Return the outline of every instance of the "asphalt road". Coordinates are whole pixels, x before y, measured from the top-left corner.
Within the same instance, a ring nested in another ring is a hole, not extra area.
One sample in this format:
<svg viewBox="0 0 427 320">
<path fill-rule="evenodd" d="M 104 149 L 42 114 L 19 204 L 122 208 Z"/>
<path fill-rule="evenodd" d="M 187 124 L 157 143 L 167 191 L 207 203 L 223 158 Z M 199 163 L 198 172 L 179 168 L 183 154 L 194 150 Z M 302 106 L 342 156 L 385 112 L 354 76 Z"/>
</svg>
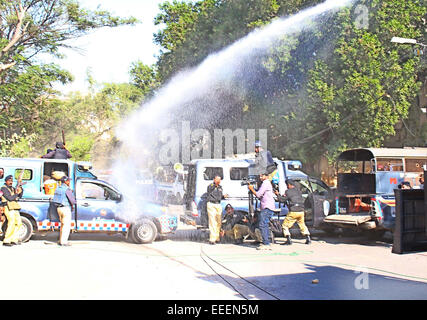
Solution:
<svg viewBox="0 0 427 320">
<path fill-rule="evenodd" d="M 398 255 L 391 253 L 392 242 L 367 240 L 362 237 L 333 237 L 320 233 L 313 235 L 313 243 L 309 246 L 304 244 L 304 240 L 296 238 L 292 246 L 279 245 L 284 239 L 279 238 L 271 251 L 257 251 L 250 241 L 242 245 L 222 244 L 213 246 L 203 242 L 185 240 L 192 231 L 179 229 L 177 234 L 167 239 L 144 245 L 129 243 L 122 235 L 76 234 L 71 235 L 72 247 L 60 247 L 55 244 L 58 234 L 54 233 L 44 237 L 35 235 L 30 241 L 19 246 L 9 247 L 0 246 L 3 275 L 0 281 L 0 299 L 71 299 L 192 300 L 273 300 L 296 299 L 300 300 L 369 299 L 427 299 L 427 252 Z"/>
</svg>

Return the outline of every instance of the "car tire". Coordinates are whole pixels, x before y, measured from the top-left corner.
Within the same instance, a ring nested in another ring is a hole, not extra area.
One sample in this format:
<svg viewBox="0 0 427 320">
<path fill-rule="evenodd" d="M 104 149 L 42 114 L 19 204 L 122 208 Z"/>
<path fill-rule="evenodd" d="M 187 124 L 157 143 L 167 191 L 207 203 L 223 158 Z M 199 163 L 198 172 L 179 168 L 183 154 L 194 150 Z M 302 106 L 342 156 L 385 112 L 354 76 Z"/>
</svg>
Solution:
<svg viewBox="0 0 427 320">
<path fill-rule="evenodd" d="M 24 242 L 25 242 L 29 241 L 33 233 L 34 228 L 31 222 L 28 218 L 27 218 L 21 215 L 22 225 L 19 231 L 18 230 L 19 236 L 19 241 Z M 6 218 L 6 220 L 2 226 L 2 230 L 3 234 L 0 240 L 2 240 L 3 242 L 6 233 L 8 222 Z"/>
<path fill-rule="evenodd" d="M 156 238 L 158 233 L 157 228 L 154 223 L 154 222 L 148 219 L 143 219 L 131 226 L 131 238 L 134 243 L 141 244 L 145 244 L 152 243 Z"/>
</svg>

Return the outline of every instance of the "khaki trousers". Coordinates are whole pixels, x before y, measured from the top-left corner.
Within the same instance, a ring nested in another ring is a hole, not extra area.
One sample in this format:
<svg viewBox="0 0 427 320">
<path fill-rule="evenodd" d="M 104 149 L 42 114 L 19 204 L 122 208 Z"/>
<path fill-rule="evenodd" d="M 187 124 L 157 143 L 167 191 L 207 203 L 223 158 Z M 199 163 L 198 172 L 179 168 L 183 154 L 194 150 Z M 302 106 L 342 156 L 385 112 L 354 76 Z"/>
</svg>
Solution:
<svg viewBox="0 0 427 320">
<path fill-rule="evenodd" d="M 252 237 L 255 241 L 260 242 L 262 242 L 262 239 L 261 234 L 259 229 L 255 229 L 255 232 L 252 232 L 250 228 L 246 225 L 237 224 L 230 230 L 225 231 L 225 236 L 231 239 L 235 240 L 239 240 L 248 235 Z"/>
<path fill-rule="evenodd" d="M 215 242 L 220 240 L 221 221 L 222 219 L 222 209 L 221 204 L 217 204 L 209 202 L 207 204 L 207 210 L 209 222 L 209 226 L 210 236 L 209 241 L 211 242 Z"/>
<path fill-rule="evenodd" d="M 63 207 L 58 207 L 57 210 L 61 223 L 59 242 L 61 244 L 67 244 L 71 228 L 71 209 L 68 205 Z"/>
<path fill-rule="evenodd" d="M 18 243 L 19 239 L 18 240 L 19 232 L 19 231 L 22 225 L 22 222 L 21 217 L 18 210 L 9 210 L 6 205 L 4 208 L 4 212 L 8 222 L 7 228 L 3 242 L 4 243 Z"/>
<path fill-rule="evenodd" d="M 307 227 L 306 226 L 304 220 L 304 212 L 294 212 L 290 211 L 286 216 L 282 224 L 283 232 L 284 236 L 290 236 L 290 234 L 289 229 L 297 222 L 298 225 L 303 236 L 304 234 L 305 236 L 310 234 Z"/>
</svg>

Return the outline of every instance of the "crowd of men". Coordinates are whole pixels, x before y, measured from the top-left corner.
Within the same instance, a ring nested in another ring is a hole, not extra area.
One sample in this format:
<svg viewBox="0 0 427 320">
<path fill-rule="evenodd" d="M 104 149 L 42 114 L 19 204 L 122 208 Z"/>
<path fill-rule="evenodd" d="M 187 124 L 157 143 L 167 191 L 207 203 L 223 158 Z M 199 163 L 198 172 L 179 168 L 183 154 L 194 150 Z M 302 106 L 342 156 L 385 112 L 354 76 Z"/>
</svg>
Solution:
<svg viewBox="0 0 427 320">
<path fill-rule="evenodd" d="M 267 172 L 260 174 L 261 185 L 256 191 L 252 185 L 248 185 L 248 189 L 260 200 L 260 211 L 252 216 L 239 211 L 235 211 L 231 204 L 226 204 L 224 217 L 222 217 L 222 208 L 220 203 L 222 199 L 226 199 L 228 197 L 222 194 L 221 180 L 221 176 L 216 176 L 213 182 L 208 186 L 207 193 L 207 206 L 209 233 L 209 243 L 212 245 L 223 242 L 233 242 L 237 244 L 243 243 L 244 238 L 249 237 L 259 244 L 256 250 L 271 250 L 271 233 L 270 222 L 275 209 L 275 202 L 273 188 Z M 289 229 L 296 223 L 297 223 L 303 236 L 306 238 L 306 244 L 311 244 L 310 234 L 304 222 L 304 200 L 298 186 L 297 182 L 290 179 L 286 181 L 288 188 L 284 195 L 276 194 L 279 202 L 287 203 L 289 211 L 282 223 L 283 234 L 286 239 L 285 245 L 291 245 L 292 241 Z"/>
<path fill-rule="evenodd" d="M 289 230 L 297 222 L 301 232 L 306 238 L 306 244 L 311 244 L 310 234 L 304 222 L 304 199 L 296 181 L 288 179 L 286 182 L 288 188 L 283 196 L 273 191 L 273 187 L 271 182 L 275 169 L 274 163 L 271 154 L 266 150 L 262 149 L 260 142 L 255 143 L 256 161 L 256 168 L 259 175 L 260 187 L 256 190 L 252 184 L 248 184 L 248 189 L 254 196 L 260 200 L 260 212 L 252 217 L 246 216 L 239 212 L 235 213 L 233 208 L 229 203 L 225 209 L 226 213 L 222 221 L 222 211 L 221 200 L 226 199 L 229 195 L 224 195 L 221 184 L 221 177 L 217 175 L 207 189 L 207 207 L 209 231 L 209 243 L 213 245 L 217 243 L 221 242 L 221 238 L 234 240 L 235 243 L 242 243 L 245 236 L 249 236 L 261 245 L 256 248 L 259 250 L 271 250 L 271 235 L 270 222 L 276 208 L 274 195 L 276 194 L 278 201 L 288 204 L 289 211 L 284 220 L 282 225 L 283 233 L 287 240 L 284 244 L 288 245 L 292 244 L 291 236 Z"/>
<path fill-rule="evenodd" d="M 248 189 L 260 202 L 260 211 L 251 216 L 235 210 L 230 203 L 225 206 L 225 213 L 223 217 L 221 201 L 228 198 L 228 194 L 223 194 L 221 183 L 221 177 L 217 175 L 207 189 L 207 209 L 209 232 L 209 243 L 213 245 L 225 241 L 231 241 L 240 245 L 245 238 L 249 237 L 259 243 L 258 250 L 271 250 L 272 232 L 270 227 L 275 208 L 275 201 L 285 203 L 288 207 L 289 211 L 282 223 L 282 231 L 286 240 L 285 245 L 291 245 L 292 241 L 289 229 L 297 222 L 302 235 L 306 238 L 306 245 L 311 243 L 310 233 L 304 221 L 304 200 L 298 183 L 290 179 L 286 180 L 287 188 L 285 194 L 281 195 L 273 187 L 272 182 L 275 170 L 274 162 L 270 152 L 262 149 L 261 145 L 258 141 L 255 146 L 256 161 L 260 184 L 256 190 L 252 184 L 248 183 Z M 7 220 L 7 229 L 4 236 L 3 246 L 21 245 L 18 236 L 18 232 L 22 225 L 19 201 L 22 197 L 24 191 L 22 185 L 18 182 L 14 188 L 13 183 L 13 175 L 5 177 L 5 183 L 0 190 L 0 226 Z M 73 192 L 69 187 L 70 179 L 66 176 L 62 176 L 59 185 L 56 189 L 49 210 L 49 215 L 56 214 L 61 223 L 58 245 L 63 246 L 70 246 L 68 239 L 70 232 L 71 213 L 76 202 Z M 57 142 L 55 150 L 50 150 L 41 158 L 67 159 L 72 156 L 63 143 Z M 402 189 L 411 189 L 409 182 L 402 182 L 398 187 Z M 420 176 L 420 187 L 424 189 L 424 176 Z M 0 168 L 0 179 L 4 173 Z"/>
<path fill-rule="evenodd" d="M 19 231 L 22 225 L 22 220 L 19 211 L 21 208 L 19 202 L 23 195 L 24 190 L 22 185 L 18 179 L 16 186 L 13 186 L 14 180 L 12 175 L 5 176 L 5 182 L 0 191 L 0 228 L 7 220 L 7 227 L 4 235 L 3 246 L 10 247 L 16 245 L 21 245 L 19 238 Z M 60 180 L 60 184 L 56 189 L 51 204 L 54 214 L 57 214 L 61 223 L 58 245 L 63 246 L 70 246 L 68 240 L 70 232 L 71 213 L 76 202 L 72 189 L 70 187 L 70 178 L 64 175 Z M 71 158 L 71 154 L 65 147 L 64 143 L 58 141 L 54 150 L 48 149 L 47 153 L 40 158 L 50 159 L 67 159 Z M 0 169 L 0 178 L 2 178 L 4 173 L 3 169 Z"/>
</svg>

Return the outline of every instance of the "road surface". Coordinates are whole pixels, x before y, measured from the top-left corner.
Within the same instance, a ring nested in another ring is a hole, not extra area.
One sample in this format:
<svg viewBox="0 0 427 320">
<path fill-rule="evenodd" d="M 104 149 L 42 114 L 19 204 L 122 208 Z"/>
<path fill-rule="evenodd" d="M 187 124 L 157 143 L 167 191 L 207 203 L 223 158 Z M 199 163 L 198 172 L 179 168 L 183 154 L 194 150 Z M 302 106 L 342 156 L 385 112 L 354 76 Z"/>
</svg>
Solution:
<svg viewBox="0 0 427 320">
<path fill-rule="evenodd" d="M 44 237 L 35 235 L 32 240 L 19 246 L 10 247 L 0 246 L 0 254 L 3 270 L 14 270 L 19 277 L 3 276 L 1 282 L 0 299 L 69 299 L 208 300 L 241 300 L 328 299 L 427 299 L 427 252 L 398 255 L 391 253 L 392 242 L 367 240 L 361 237 L 331 237 L 322 233 L 314 234 L 312 245 L 305 245 L 303 240 L 296 237 L 292 246 L 279 245 L 285 240 L 279 238 L 271 251 L 257 251 L 250 241 L 242 245 L 226 244 L 210 245 L 206 243 L 184 240 L 186 230 L 179 230 L 176 236 L 147 245 L 130 244 L 122 235 L 71 234 L 72 247 L 60 247 L 55 244 L 59 233 L 54 233 Z"/>
</svg>

